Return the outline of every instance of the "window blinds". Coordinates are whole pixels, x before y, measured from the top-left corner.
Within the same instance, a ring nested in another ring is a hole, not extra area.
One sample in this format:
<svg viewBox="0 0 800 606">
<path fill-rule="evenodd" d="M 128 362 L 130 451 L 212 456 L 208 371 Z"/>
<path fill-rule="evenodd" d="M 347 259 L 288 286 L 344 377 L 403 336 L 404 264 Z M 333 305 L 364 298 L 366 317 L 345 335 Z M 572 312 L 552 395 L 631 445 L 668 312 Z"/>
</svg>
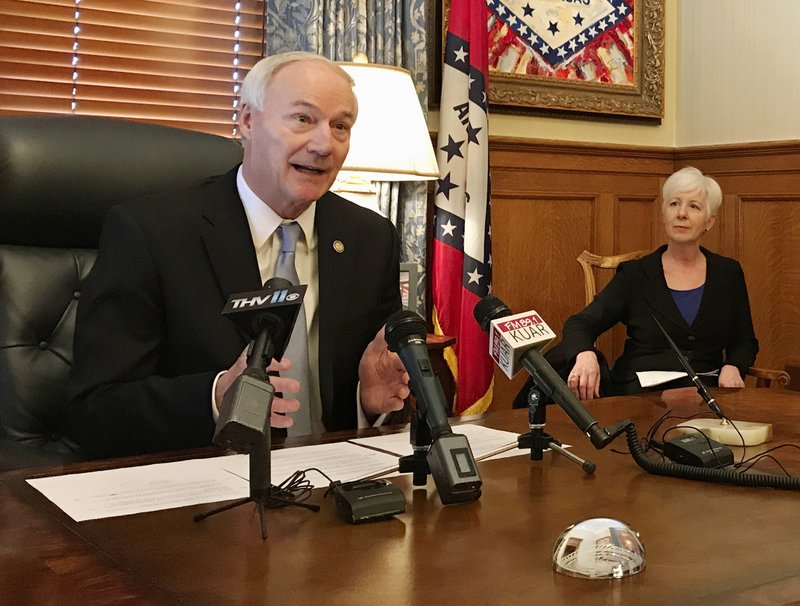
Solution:
<svg viewBox="0 0 800 606">
<path fill-rule="evenodd" d="M 238 84 L 262 54 L 263 4 L 261 0 L 33 0 L 0 0 L 0 114 L 61 113 L 110 116 L 158 123 L 229 136 L 233 134 Z"/>
</svg>

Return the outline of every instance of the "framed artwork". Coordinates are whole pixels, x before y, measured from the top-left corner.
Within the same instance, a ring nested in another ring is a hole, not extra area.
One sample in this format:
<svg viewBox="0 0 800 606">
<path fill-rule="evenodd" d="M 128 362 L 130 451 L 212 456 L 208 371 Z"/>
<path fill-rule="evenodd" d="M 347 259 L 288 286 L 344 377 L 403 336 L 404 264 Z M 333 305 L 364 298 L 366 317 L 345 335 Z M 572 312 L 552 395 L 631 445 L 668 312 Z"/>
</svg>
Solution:
<svg viewBox="0 0 800 606">
<path fill-rule="evenodd" d="M 488 11 L 489 106 L 491 110 L 510 112 L 601 114 L 607 116 L 648 118 L 657 121 L 663 117 L 664 63 L 664 0 L 486 0 Z M 448 0 L 442 0 L 441 18 L 437 20 L 437 50 L 441 50 L 443 37 L 446 33 Z M 437 85 L 441 82 L 434 72 Z"/>
</svg>

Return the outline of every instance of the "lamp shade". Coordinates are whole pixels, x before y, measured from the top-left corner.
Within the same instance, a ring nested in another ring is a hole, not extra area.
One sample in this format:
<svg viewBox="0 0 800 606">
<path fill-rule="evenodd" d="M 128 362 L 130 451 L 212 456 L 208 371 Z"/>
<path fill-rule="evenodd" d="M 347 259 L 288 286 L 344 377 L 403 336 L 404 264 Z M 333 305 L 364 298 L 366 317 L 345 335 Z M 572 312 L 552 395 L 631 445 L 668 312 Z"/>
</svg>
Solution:
<svg viewBox="0 0 800 606">
<path fill-rule="evenodd" d="M 431 180 L 439 177 L 436 159 L 427 126 L 411 75 L 407 70 L 392 66 L 364 63 L 338 63 L 355 81 L 354 91 L 358 100 L 358 116 L 351 133 L 350 149 L 341 172 L 359 173 L 363 178 L 375 181 L 408 181 Z"/>
</svg>

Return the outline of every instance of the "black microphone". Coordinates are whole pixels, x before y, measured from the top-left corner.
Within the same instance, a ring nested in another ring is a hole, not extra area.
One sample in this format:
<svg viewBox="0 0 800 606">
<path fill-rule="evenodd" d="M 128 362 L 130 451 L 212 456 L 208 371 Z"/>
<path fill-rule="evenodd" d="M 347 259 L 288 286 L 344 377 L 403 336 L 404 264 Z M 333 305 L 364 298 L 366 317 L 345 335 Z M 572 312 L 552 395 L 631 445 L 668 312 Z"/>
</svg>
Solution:
<svg viewBox="0 0 800 606">
<path fill-rule="evenodd" d="M 427 455 L 427 461 L 442 503 L 447 504 L 473 501 L 480 497 L 481 480 L 473 454 L 466 436 L 453 433 L 448 420 L 446 401 L 441 384 L 434 374 L 426 343 L 427 330 L 424 320 L 416 312 L 404 310 L 395 313 L 386 322 L 385 336 L 389 350 L 398 354 L 410 377 L 410 388 L 416 398 L 418 412 L 429 428 L 432 443 Z"/>
<path fill-rule="evenodd" d="M 595 447 L 599 449 L 604 447 L 626 428 L 622 423 L 616 425 L 610 432 L 599 424 L 537 349 L 541 346 L 537 339 L 526 339 L 510 345 L 513 355 L 529 373 L 538 387 L 546 397 L 550 398 L 558 404 L 582 432 L 588 436 Z M 503 339 L 496 333 L 504 331 L 498 326 L 502 320 L 512 315 L 512 311 L 496 296 L 490 294 L 475 305 L 473 315 L 483 330 L 489 333 L 490 347 Z M 490 351 L 494 361 L 500 365 L 500 360 Z"/>
<path fill-rule="evenodd" d="M 695 386 L 698 392 L 711 410 L 721 419 L 726 418 L 720 407 L 691 366 L 687 358 L 674 342 L 655 316 L 651 314 L 652 318 L 662 333 L 684 370 L 688 375 Z"/>
<path fill-rule="evenodd" d="M 385 337 L 389 350 L 398 354 L 410 376 L 410 387 L 415 395 L 418 408 L 425 418 L 430 429 L 431 438 L 435 440 L 442 435 L 453 433 L 448 421 L 446 400 L 440 383 L 434 374 L 426 343 L 427 330 L 424 320 L 416 312 L 404 310 L 395 313 L 386 321 Z"/>
<path fill-rule="evenodd" d="M 229 299 L 222 313 L 234 321 L 245 333 L 254 338 L 248 351 L 246 368 L 227 391 L 223 399 L 213 438 L 213 443 L 246 453 L 269 437 L 269 419 L 275 391 L 268 379 L 266 368 L 273 359 L 281 359 L 285 351 L 300 310 L 306 289 L 305 285 L 295 286 L 283 278 L 272 278 L 265 283 L 263 290 L 259 291 L 234 294 Z"/>
<path fill-rule="evenodd" d="M 267 330 L 273 349 L 267 352 L 269 359 L 281 359 L 287 347 L 295 323 L 302 306 L 304 296 L 307 289 L 307 285 L 294 285 L 284 278 L 274 277 L 266 281 L 262 290 L 232 294 L 222 311 L 222 315 L 227 316 L 253 340 Z"/>
</svg>

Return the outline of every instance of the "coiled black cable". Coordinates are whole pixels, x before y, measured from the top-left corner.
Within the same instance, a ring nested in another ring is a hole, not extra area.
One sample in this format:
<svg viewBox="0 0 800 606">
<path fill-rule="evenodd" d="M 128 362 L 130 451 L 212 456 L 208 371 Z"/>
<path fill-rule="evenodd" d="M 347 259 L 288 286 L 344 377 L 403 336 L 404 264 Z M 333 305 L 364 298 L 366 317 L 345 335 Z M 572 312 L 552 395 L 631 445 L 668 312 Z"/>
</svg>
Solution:
<svg viewBox="0 0 800 606">
<path fill-rule="evenodd" d="M 743 473 L 722 469 L 702 468 L 670 462 L 656 460 L 646 455 L 633 422 L 629 422 L 625 428 L 626 436 L 630 453 L 637 464 L 646 471 L 652 474 L 702 481 L 737 485 L 739 486 L 773 488 L 789 490 L 800 490 L 800 477 L 796 476 L 773 475 L 769 474 Z"/>
</svg>

